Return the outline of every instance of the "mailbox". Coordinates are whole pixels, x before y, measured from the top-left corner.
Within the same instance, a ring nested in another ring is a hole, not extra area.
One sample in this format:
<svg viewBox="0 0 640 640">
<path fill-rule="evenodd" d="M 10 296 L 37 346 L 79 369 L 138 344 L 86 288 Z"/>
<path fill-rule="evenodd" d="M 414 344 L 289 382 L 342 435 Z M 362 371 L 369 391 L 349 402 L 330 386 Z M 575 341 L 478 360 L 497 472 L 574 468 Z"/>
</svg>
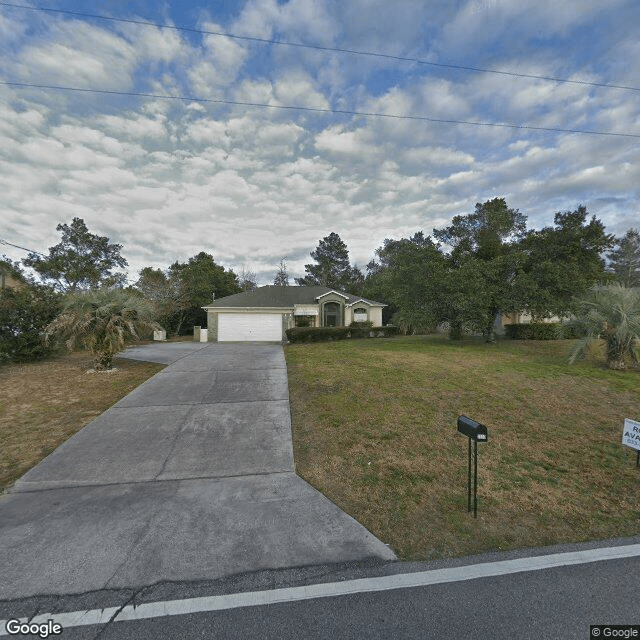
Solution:
<svg viewBox="0 0 640 640">
<path fill-rule="evenodd" d="M 477 517 L 477 446 L 478 442 L 486 442 L 488 438 L 487 427 L 477 422 L 466 416 L 459 416 L 457 422 L 457 427 L 458 431 L 469 438 L 468 443 L 468 511 L 471 511 L 472 479 L 472 448 L 474 461 L 473 468 L 473 506 L 474 518 Z"/>
<path fill-rule="evenodd" d="M 465 435 L 475 442 L 486 442 L 488 437 L 487 428 L 483 425 L 465 416 L 459 416 L 457 422 L 457 427 L 459 432 Z"/>
</svg>

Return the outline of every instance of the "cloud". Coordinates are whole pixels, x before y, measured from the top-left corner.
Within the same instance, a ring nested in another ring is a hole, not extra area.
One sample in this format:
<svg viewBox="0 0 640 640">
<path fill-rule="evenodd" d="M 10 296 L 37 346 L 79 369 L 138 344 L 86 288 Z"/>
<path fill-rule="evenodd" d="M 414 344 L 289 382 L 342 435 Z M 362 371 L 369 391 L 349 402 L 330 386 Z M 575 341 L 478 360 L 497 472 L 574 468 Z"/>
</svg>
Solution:
<svg viewBox="0 0 640 640">
<path fill-rule="evenodd" d="M 247 58 L 248 53 L 246 45 L 237 40 L 217 35 L 204 35 L 202 41 L 202 47 L 192 53 L 192 60 L 187 75 L 192 90 L 196 96 L 206 98 L 217 98 L 222 97 L 227 86 L 234 82 Z M 223 33 L 224 29 L 219 25 L 211 22 L 205 22 L 201 25 L 203 30 Z"/>
<path fill-rule="evenodd" d="M 342 125 L 328 127 L 316 136 L 315 145 L 316 149 L 338 156 L 349 156 L 353 158 L 357 158 L 364 164 L 378 161 L 381 149 L 370 143 L 369 133 L 362 128 L 352 131 L 346 131 Z"/>
<path fill-rule="evenodd" d="M 276 39 L 323 44 L 330 44 L 337 29 L 337 22 L 335 16 L 330 12 L 328 3 L 321 0 L 291 0 L 282 4 L 274 0 L 249 0 L 232 26 L 232 31 L 240 34 L 270 39 L 277 33 L 280 37 Z M 278 52 L 287 48 L 278 48 Z"/>
<path fill-rule="evenodd" d="M 290 69 L 276 81 L 275 88 L 275 95 L 281 104 L 286 105 L 300 106 L 324 109 L 329 108 L 329 103 L 323 94 L 318 89 L 315 82 L 305 73 L 299 69 Z"/>
<path fill-rule="evenodd" d="M 117 35 L 79 20 L 52 21 L 49 30 L 34 42 L 23 47 L 14 66 L 17 74 L 25 81 L 85 88 L 120 89 L 129 89 L 132 85 L 132 75 L 137 57 L 133 46 Z"/>
<path fill-rule="evenodd" d="M 620 235 L 638 218 L 640 173 L 635 140 L 438 123 L 406 118 L 382 118 L 219 104 L 83 94 L 64 96 L 45 91 L 0 87 L 0 198 L 8 240 L 40 251 L 58 241 L 55 225 L 82 216 L 91 230 L 122 244 L 133 274 L 146 265 L 163 267 L 205 250 L 223 264 L 254 269 L 262 283 L 271 281 L 280 258 L 287 255 L 290 275 L 301 275 L 318 240 L 335 230 L 348 245 L 352 260 L 365 265 L 386 237 L 396 238 L 445 226 L 453 215 L 473 212 L 474 203 L 500 196 L 529 216 L 530 227 L 552 224 L 554 211 L 572 209 L 582 202 Z M 136 25 L 97 27 L 81 20 L 35 21 L 29 32 L 17 26 L 4 73 L 27 82 L 45 78 L 52 82 L 286 106 L 304 106 L 456 120 L 640 132 L 637 93 L 489 74 L 464 73 L 387 60 L 249 43 L 211 35 L 203 37 Z M 635 78 L 636 67 L 617 63 L 620 54 L 634 60 L 638 41 L 631 29 L 598 39 L 593 61 L 583 40 L 567 42 L 607 17 L 595 2 L 588 1 L 580 14 L 574 5 L 557 7 L 557 23 L 552 24 L 553 4 L 494 0 L 460 3 L 406 1 L 401 3 L 249 0 L 228 20 L 205 13 L 198 25 L 210 29 L 436 59 L 462 60 L 477 66 L 502 66 L 537 75 L 557 75 L 560 69 L 575 79 Z M 548 24 L 552 35 L 543 49 L 532 45 Z M 578 60 L 563 53 L 574 49 L 583 56 Z M 0 31 L 12 28 L 3 15 Z M 611 16 L 617 26 L 624 25 L 623 17 Z"/>
<path fill-rule="evenodd" d="M 167 135 L 166 120 L 166 116 L 162 115 L 153 118 L 144 116 L 140 114 L 132 114 L 128 116 L 116 116 L 110 115 L 98 116 L 96 119 L 96 124 L 103 127 L 111 136 L 124 136 L 127 140 L 136 139 L 162 139 Z"/>
<path fill-rule="evenodd" d="M 488 50 L 493 53 L 509 50 L 516 55 L 520 52 L 531 49 L 531 40 L 550 40 L 560 37 L 565 37 L 593 21 L 619 10 L 625 5 L 629 4 L 628 0 L 614 0 L 606 5 L 596 0 L 587 0 L 577 3 L 559 3 L 554 0 L 468 0 L 460 8 L 454 17 L 443 27 L 438 48 L 443 52 L 452 53 L 457 50 L 458 56 Z"/>
</svg>

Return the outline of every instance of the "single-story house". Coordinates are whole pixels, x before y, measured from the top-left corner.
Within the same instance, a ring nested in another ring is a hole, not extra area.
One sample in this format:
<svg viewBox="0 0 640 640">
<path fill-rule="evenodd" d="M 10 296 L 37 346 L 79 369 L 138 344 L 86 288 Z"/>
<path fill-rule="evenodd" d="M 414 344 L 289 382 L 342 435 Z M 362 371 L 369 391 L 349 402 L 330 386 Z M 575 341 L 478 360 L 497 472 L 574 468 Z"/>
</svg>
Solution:
<svg viewBox="0 0 640 640">
<path fill-rule="evenodd" d="M 215 342 L 240 341 L 283 341 L 286 329 L 296 326 L 348 326 L 355 321 L 371 321 L 374 326 L 382 326 L 382 309 L 385 304 L 323 286 L 282 286 L 270 285 L 218 299 L 203 308 L 207 313 L 208 340 Z"/>
<path fill-rule="evenodd" d="M 496 320 L 495 327 L 494 327 L 497 334 L 505 334 L 505 326 L 509 324 L 529 324 L 534 322 L 533 318 L 529 312 L 524 311 L 522 312 L 515 312 L 499 315 Z M 557 316 L 550 316 L 545 318 L 535 320 L 538 323 L 558 323 L 563 321 L 563 319 Z M 568 320 L 564 317 L 564 321 Z"/>
<path fill-rule="evenodd" d="M 8 262 L 0 259 L 0 291 L 4 291 L 6 289 L 20 289 L 26 286 L 24 277 Z"/>
</svg>

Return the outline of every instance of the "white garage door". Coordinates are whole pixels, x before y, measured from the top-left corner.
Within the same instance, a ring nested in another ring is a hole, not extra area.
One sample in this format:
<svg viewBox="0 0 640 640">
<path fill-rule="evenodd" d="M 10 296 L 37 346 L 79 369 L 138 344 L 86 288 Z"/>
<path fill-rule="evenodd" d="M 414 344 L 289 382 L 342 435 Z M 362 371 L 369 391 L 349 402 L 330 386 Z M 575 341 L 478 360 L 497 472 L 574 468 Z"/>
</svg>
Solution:
<svg viewBox="0 0 640 640">
<path fill-rule="evenodd" d="M 218 318 L 218 341 L 282 341 L 282 314 L 252 314 L 230 313 L 219 313 Z"/>
</svg>

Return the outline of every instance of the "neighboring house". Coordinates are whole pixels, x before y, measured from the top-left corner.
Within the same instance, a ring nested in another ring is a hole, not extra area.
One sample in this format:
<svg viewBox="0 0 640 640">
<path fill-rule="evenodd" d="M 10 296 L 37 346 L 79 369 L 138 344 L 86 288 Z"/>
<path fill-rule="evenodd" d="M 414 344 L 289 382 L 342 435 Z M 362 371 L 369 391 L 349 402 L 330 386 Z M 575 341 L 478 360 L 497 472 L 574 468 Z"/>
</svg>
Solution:
<svg viewBox="0 0 640 640">
<path fill-rule="evenodd" d="M 499 315 L 497 319 L 496 318 L 495 329 L 496 333 L 502 334 L 505 333 L 505 326 L 509 324 L 530 324 L 534 321 L 530 313 L 526 312 L 511 312 L 513 313 Z M 538 323 L 557 323 L 567 321 L 567 317 L 563 319 L 557 316 L 552 316 L 534 320 Z"/>
<path fill-rule="evenodd" d="M 3 260 L 0 260 L 0 291 L 10 288 L 13 289 L 19 289 L 26 286 L 24 279 L 10 264 Z"/>
<path fill-rule="evenodd" d="M 279 286 L 271 285 L 221 298 L 202 308 L 207 312 L 209 341 L 219 342 L 234 341 L 283 341 L 286 329 L 296 326 L 348 326 L 355 321 L 371 321 L 374 326 L 382 326 L 382 308 L 387 305 L 344 292 L 321 286 Z"/>
</svg>

